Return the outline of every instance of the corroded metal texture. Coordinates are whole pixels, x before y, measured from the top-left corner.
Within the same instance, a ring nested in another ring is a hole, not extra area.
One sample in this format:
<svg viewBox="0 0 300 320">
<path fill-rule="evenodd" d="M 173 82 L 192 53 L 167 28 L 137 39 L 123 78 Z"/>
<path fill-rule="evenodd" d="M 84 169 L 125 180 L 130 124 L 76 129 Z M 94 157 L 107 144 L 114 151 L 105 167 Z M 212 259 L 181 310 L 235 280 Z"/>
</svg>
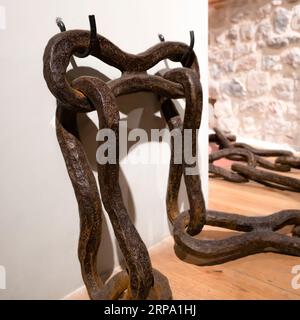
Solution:
<svg viewBox="0 0 300 320">
<path fill-rule="evenodd" d="M 300 224 L 300 210 L 286 210 L 263 217 L 246 217 L 241 215 L 216 211 L 206 210 L 205 215 L 206 225 L 209 225 L 232 230 L 239 231 L 237 235 L 231 236 L 225 239 L 217 240 L 207 240 L 197 239 L 187 232 L 186 226 L 189 226 L 190 213 L 187 211 L 180 213 L 178 209 L 178 197 L 181 177 L 185 174 L 184 169 L 184 165 L 175 165 L 173 160 L 175 156 L 175 151 L 174 144 L 171 140 L 171 155 L 167 197 L 167 207 L 169 219 L 174 228 L 174 239 L 177 245 L 185 252 L 196 258 L 197 265 L 208 265 L 221 263 L 246 256 L 252 254 L 269 251 L 292 255 L 300 256 L 299 226 Z M 219 167 L 213 166 L 212 162 L 223 157 L 234 155 L 247 162 L 248 166 L 236 164 L 237 168 L 240 166 L 250 169 L 254 169 L 257 164 L 257 154 L 270 156 L 286 154 L 286 151 L 276 150 L 269 151 L 265 150 L 261 151 L 241 144 L 237 144 L 233 147 L 228 148 L 228 138 L 224 139 L 224 135 L 220 135 L 218 131 L 217 134 L 210 137 L 211 140 L 220 144 L 223 142 L 224 148 L 210 155 L 210 170 L 214 170 L 230 181 L 243 182 L 248 181 L 247 177 L 234 172 L 230 172 Z M 185 128 L 173 102 L 169 99 L 162 99 L 162 113 L 170 130 L 176 129 L 181 131 Z M 287 225 L 295 225 L 292 236 L 277 233 L 276 231 Z M 201 199 L 204 208 L 204 200 L 201 192 L 192 191 L 194 197 L 189 197 L 191 209 L 192 207 L 191 202 Z M 186 184 L 188 194 L 191 187 L 193 191 L 193 184 Z M 229 140 L 235 142 L 235 137 L 231 136 Z M 186 107 L 185 116 L 189 109 Z M 286 184 L 291 184 L 289 180 Z"/>
<path fill-rule="evenodd" d="M 119 161 L 115 164 L 108 163 L 104 165 L 98 164 L 98 176 L 103 205 L 109 216 L 117 239 L 121 250 L 125 258 L 129 272 L 131 286 L 130 287 L 132 298 L 146 299 L 153 282 L 152 268 L 149 256 L 146 248 L 137 231 L 129 218 L 127 211 L 123 202 L 121 190 L 119 184 Z M 82 92 L 96 108 L 98 114 L 99 124 L 99 129 L 111 129 L 116 135 L 117 156 L 119 153 L 119 140 L 118 142 L 119 134 L 118 130 L 119 126 L 119 111 L 113 94 L 107 84 L 99 79 L 90 77 L 80 77 L 71 84 L 73 88 Z"/>
<path fill-rule="evenodd" d="M 258 149 L 251 146 L 245 143 L 239 143 L 235 142 L 236 138 L 232 143 L 230 137 L 233 137 L 231 136 L 227 137 L 220 129 L 216 128 L 214 128 L 215 133 L 218 138 L 219 143 L 222 149 L 223 148 L 244 148 L 248 150 L 254 154 L 260 156 L 272 157 L 281 156 L 290 156 L 293 154 L 289 151 L 283 150 L 259 149 Z"/>
<path fill-rule="evenodd" d="M 88 31 L 76 30 L 69 30 L 56 35 L 50 39 L 46 47 L 44 57 L 44 76 L 49 89 L 56 98 L 67 105 L 77 108 L 77 112 L 87 112 L 95 109 L 89 102 L 87 98 L 79 91 L 71 87 L 65 76 L 67 67 L 70 61 L 70 57 L 78 51 L 85 51 L 89 46 L 90 33 Z M 172 82 L 164 81 L 154 76 L 149 77 L 144 73 L 163 59 L 169 59 L 173 61 L 180 62 L 189 48 L 187 45 L 179 42 L 164 42 L 154 46 L 146 51 L 137 55 L 130 54 L 123 51 L 116 46 L 103 36 L 97 34 L 101 50 L 96 57 L 106 63 L 120 70 L 125 76 L 129 74 L 129 78 L 139 73 L 149 85 L 145 83 L 144 90 L 152 91 L 151 83 L 155 85 L 155 81 L 161 82 L 161 91 L 166 87 L 171 87 L 173 94 L 172 98 L 178 97 L 182 97 L 182 89 L 180 85 Z M 193 51 L 193 57 L 191 65 L 192 69 L 199 71 L 197 60 Z M 144 80 L 137 77 L 136 82 L 141 84 Z M 132 85 L 131 92 L 139 91 Z"/>
<path fill-rule="evenodd" d="M 78 135 L 76 120 L 76 113 L 67 108 L 58 101 L 56 115 L 56 128 L 57 138 L 66 164 L 67 170 L 73 186 L 79 207 L 80 219 L 80 231 L 78 251 L 78 255 L 81 266 L 81 270 L 84 282 L 92 299 L 102 289 L 103 285 L 102 281 L 97 271 L 97 255 L 101 240 L 102 216 L 101 204 L 97 186 L 94 176 L 90 167 L 84 150 Z"/>
<path fill-rule="evenodd" d="M 188 129 L 192 130 L 192 154 L 196 156 L 197 133 L 197 129 L 200 127 L 202 111 L 202 90 L 198 76 L 194 71 L 186 68 L 182 68 L 178 69 L 174 69 L 164 74 L 164 78 L 181 84 L 184 89 L 186 103 L 185 106 L 185 111 L 182 130 Z M 205 204 L 202 192 L 200 174 L 186 174 L 189 167 L 194 167 L 195 163 L 191 164 L 187 163 L 186 158 L 183 153 L 182 159 L 183 161 L 182 167 L 185 184 L 188 186 L 187 193 L 190 206 L 189 215 L 190 213 L 190 219 L 187 231 L 190 235 L 197 235 L 201 230 L 205 223 Z M 186 146 L 183 140 L 182 147 Z"/>
<path fill-rule="evenodd" d="M 295 178 L 285 176 L 273 173 L 265 170 L 261 170 L 240 164 L 234 163 L 232 165 L 232 169 L 240 174 L 249 178 L 250 179 L 260 183 L 265 183 L 268 185 L 281 188 L 285 188 L 287 190 L 293 191 L 300 192 L 300 180 Z"/>
<path fill-rule="evenodd" d="M 236 143 L 234 137 L 228 137 L 223 133 L 219 129 L 215 128 L 215 134 L 211 135 L 210 141 L 219 145 L 220 149 L 217 151 L 210 154 L 209 161 L 209 172 L 217 176 L 220 176 L 231 182 L 242 183 L 251 180 L 264 185 L 278 189 L 296 192 L 300 192 L 300 180 L 298 179 L 271 172 L 271 171 L 288 172 L 293 168 L 300 168 L 300 159 L 292 155 L 291 151 L 279 150 L 266 150 L 254 148 L 244 143 Z M 213 162 L 222 158 L 226 158 L 235 161 L 243 161 L 249 162 L 247 166 L 237 163 L 233 163 L 231 166 L 231 170 L 216 166 Z M 266 157 L 277 157 L 274 162 L 268 160 Z M 265 169 L 272 170 L 270 171 L 257 169 L 257 166 Z M 248 161 L 251 154 L 251 162 Z"/>
<path fill-rule="evenodd" d="M 300 157 L 292 156 L 279 156 L 275 161 L 276 165 L 277 164 L 285 165 L 292 168 L 300 169 Z"/>
<path fill-rule="evenodd" d="M 80 232 L 78 252 L 83 278 L 91 299 L 171 299 L 172 295 L 167 279 L 152 267 L 146 247 L 130 219 L 123 201 L 119 182 L 119 111 L 116 101 L 118 96 L 141 91 L 152 91 L 161 98 L 161 112 L 170 130 L 174 129 L 180 135 L 186 128 L 192 131 L 192 156 L 197 156 L 197 130 L 201 124 L 202 104 L 202 90 L 199 78 L 199 68 L 194 52 L 189 51 L 189 60 L 185 59 L 190 46 L 177 42 L 163 42 L 138 55 L 134 55 L 124 52 L 102 36 L 97 35 L 100 49 L 92 52 L 97 58 L 110 65 L 119 69 L 123 74 L 120 78 L 106 82 L 94 77 L 79 77 L 70 83 L 66 77 L 66 70 L 72 56 L 79 52 L 85 52 L 89 46 L 89 31 L 74 30 L 60 33 L 49 41 L 44 54 L 44 77 L 50 90 L 57 100 L 56 125 L 57 136 L 78 203 L 80 216 Z M 174 163 L 175 151 L 174 141 L 171 141 L 171 156 L 166 203 L 168 216 L 174 227 L 174 237 L 176 244 L 188 253 L 207 260 L 204 264 L 219 263 L 261 251 L 273 251 L 300 256 L 300 241 L 299 237 L 300 211 L 288 210 L 266 217 L 256 218 L 206 210 L 199 173 L 185 156 L 183 139 L 181 151 L 183 163 L 179 164 Z M 210 156 L 210 169 L 230 180 L 241 182 L 248 181 L 249 174 L 243 169 L 254 170 L 257 165 L 272 167 L 270 163 L 261 156 L 278 156 L 278 161 L 273 165 L 283 171 L 291 165 L 290 153 L 262 151 L 235 142 L 235 137 L 224 137 L 219 131 L 209 138 L 220 145 L 221 150 Z M 97 164 L 101 198 L 98 191 L 97 185 L 78 134 L 76 118 L 78 112 L 88 112 L 97 110 L 99 122 L 99 129 L 110 129 L 115 133 L 117 150 L 116 163 Z M 118 242 L 126 263 L 126 270 L 119 273 L 104 283 L 97 271 L 96 258 L 101 239 L 102 206 L 101 201 L 110 218 Z M 200 240 L 193 237 L 200 233 L 205 224 L 245 232 L 240 235 L 221 240 Z M 161 71 L 155 75 L 150 75 L 145 72 L 164 58 L 179 62 L 185 61 L 184 67 Z M 238 161 L 247 161 L 248 167 L 236 163 L 232 172 L 226 173 L 212 163 L 222 157 L 232 157 Z M 185 181 L 190 208 L 187 212 L 180 213 L 178 203 L 179 188 L 182 175 Z M 185 98 L 186 106 L 183 122 L 171 99 Z M 288 224 L 295 225 L 293 232 L 294 237 L 277 234 L 276 230 Z M 293 164 L 297 163 L 297 159 L 293 159 Z"/>
<path fill-rule="evenodd" d="M 105 284 L 101 280 L 96 267 L 96 258 L 101 239 L 101 202 L 96 183 L 78 135 L 76 123 L 76 113 L 97 110 L 99 121 L 99 129 L 112 129 L 115 133 L 118 141 L 119 134 L 118 130 L 119 112 L 115 98 L 121 95 L 141 91 L 149 91 L 168 98 L 183 98 L 186 93 L 180 81 L 176 82 L 172 77 L 172 73 L 167 74 L 163 77 L 155 75 L 148 75 L 146 71 L 163 59 L 170 59 L 181 63 L 189 50 L 188 68 L 190 78 L 198 79 L 199 71 L 196 57 L 186 44 L 175 42 L 163 42 L 138 55 L 134 55 L 124 52 L 102 36 L 97 35 L 100 47 L 94 54 L 99 59 L 119 69 L 124 74 L 119 78 L 105 83 L 99 79 L 91 77 L 81 77 L 69 83 L 66 77 L 66 70 L 72 56 L 76 53 L 86 51 L 89 45 L 89 32 L 77 30 L 61 32 L 52 38 L 47 45 L 44 55 L 44 76 L 50 91 L 57 99 L 57 113 L 56 122 L 58 139 L 74 189 L 79 206 L 80 216 L 80 235 L 78 252 L 83 278 L 91 298 L 96 299 L 119 298 L 123 296 L 130 299 L 145 299 L 150 297 L 160 299 L 172 298 L 167 279 L 157 272 L 153 271 L 148 253 L 144 244 L 131 221 L 124 205 L 118 179 L 119 172 L 118 151 L 116 164 L 98 165 L 98 176 L 102 201 L 105 209 L 108 213 L 114 229 L 115 234 L 125 259 L 128 272 L 122 272 Z M 201 230 L 205 221 L 204 216 L 205 210 L 200 206 L 194 206 L 190 216 L 189 232 L 195 234 Z M 194 92 L 194 99 L 201 101 L 198 92 Z M 201 190 L 200 179 L 195 189 Z M 201 111 L 198 115 L 198 125 L 200 124 Z"/>
<path fill-rule="evenodd" d="M 261 252 L 277 252 L 290 255 L 300 256 L 300 240 L 299 238 L 277 233 L 277 230 L 287 225 L 300 224 L 300 210 L 286 210 L 264 217 L 247 217 L 235 214 L 213 211 L 207 211 L 206 216 L 206 220 L 208 225 L 244 232 L 224 239 L 216 240 L 202 240 L 191 237 L 185 232 L 185 226 L 188 222 L 189 217 L 186 211 L 176 219 L 174 226 L 174 238 L 177 244 L 186 252 L 200 259 L 198 264 L 207 265 L 221 263 L 253 254 Z"/>
<path fill-rule="evenodd" d="M 239 183 L 246 182 L 250 181 L 245 177 L 235 172 L 231 171 L 229 171 L 221 167 L 216 166 L 213 162 L 220 159 L 225 157 L 229 157 L 231 155 L 239 156 L 245 158 L 245 159 L 250 167 L 255 167 L 256 165 L 256 159 L 254 155 L 249 151 L 245 149 L 241 148 L 225 148 L 227 149 L 222 149 L 218 151 L 214 152 L 209 155 L 209 172 L 219 176 L 221 176 L 226 180 Z"/>
</svg>

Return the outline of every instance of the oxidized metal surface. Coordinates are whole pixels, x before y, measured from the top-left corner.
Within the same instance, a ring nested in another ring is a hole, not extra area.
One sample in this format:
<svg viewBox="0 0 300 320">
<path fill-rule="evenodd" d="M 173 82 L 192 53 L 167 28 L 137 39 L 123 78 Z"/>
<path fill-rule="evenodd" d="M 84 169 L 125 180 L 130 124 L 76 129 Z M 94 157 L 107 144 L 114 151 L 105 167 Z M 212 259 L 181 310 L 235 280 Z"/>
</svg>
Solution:
<svg viewBox="0 0 300 320">
<path fill-rule="evenodd" d="M 77 90 L 73 89 L 66 79 L 66 70 L 72 55 L 79 51 L 84 51 L 88 48 L 90 35 L 89 31 L 75 30 L 66 31 L 56 35 L 50 39 L 46 47 L 44 57 L 44 76 L 49 89 L 56 98 L 67 105 L 78 108 L 76 112 L 85 112 L 93 110 L 93 108 L 86 97 L 82 93 Z M 180 62 L 189 47 L 185 44 L 177 42 L 164 42 L 157 45 L 140 54 L 135 55 L 124 52 L 104 37 L 97 35 L 101 49 L 101 51 L 96 57 L 108 64 L 120 70 L 124 75 L 128 74 L 143 73 L 148 78 L 145 74 L 146 71 L 164 59 Z M 178 92 L 175 88 L 181 90 L 181 86 L 177 84 L 173 84 L 163 80 L 164 85 L 174 87 L 174 91 Z M 198 71 L 198 62 L 193 52 L 193 61 L 191 68 Z M 150 87 L 147 90 L 152 91 Z"/>
<path fill-rule="evenodd" d="M 235 172 L 231 171 L 229 171 L 221 167 L 219 167 L 213 164 L 213 162 L 220 159 L 225 157 L 229 157 L 231 155 L 239 156 L 244 157 L 250 167 L 255 167 L 256 165 L 256 159 L 254 155 L 254 154 L 247 150 L 242 148 L 225 148 L 227 149 L 222 149 L 218 151 L 214 152 L 209 155 L 209 172 L 223 177 L 226 180 L 240 183 L 249 181 L 247 178 Z"/>
<path fill-rule="evenodd" d="M 275 161 L 276 164 L 286 165 L 292 168 L 300 169 L 300 157 L 292 156 L 279 156 Z"/>
<path fill-rule="evenodd" d="M 184 165 L 177 165 L 173 163 L 175 155 L 174 143 L 171 140 L 171 155 L 167 197 L 167 206 L 169 219 L 174 227 L 174 239 L 177 245 L 185 252 L 197 258 L 197 264 L 202 265 L 208 265 L 220 263 L 239 258 L 252 254 L 269 251 L 292 255 L 300 256 L 300 242 L 299 240 L 300 210 L 284 210 L 265 217 L 246 217 L 241 215 L 216 211 L 207 210 L 205 214 L 206 224 L 209 225 L 243 232 L 225 239 L 217 240 L 207 240 L 197 239 L 188 234 L 186 228 L 189 224 L 190 212 L 186 211 L 180 214 L 178 207 L 178 198 L 181 176 L 185 174 L 184 169 Z M 286 154 L 286 151 L 268 150 L 258 150 L 243 144 L 236 144 L 231 148 L 222 149 L 210 155 L 210 169 L 219 170 L 223 169 L 216 166 L 212 167 L 212 162 L 223 157 L 233 155 L 237 156 L 248 163 L 247 167 L 236 163 L 237 169 L 240 166 L 245 167 L 250 170 L 255 168 L 258 159 L 257 154 L 270 156 Z M 185 126 L 180 117 L 173 102 L 169 99 L 162 99 L 162 113 L 170 130 L 176 129 L 183 130 Z M 203 203 L 202 207 L 205 208 L 202 192 L 195 192 L 193 183 L 191 183 L 186 185 L 187 193 L 191 187 L 193 197 L 189 198 L 191 208 L 193 207 L 191 203 L 196 200 Z M 234 172 L 231 173 L 224 169 L 222 175 L 230 180 L 236 180 L 236 182 L 243 182 L 248 179 Z M 295 225 L 292 236 L 277 233 L 276 231 L 287 225 Z M 223 135 L 216 134 L 210 137 L 211 141 L 227 144 L 227 137 L 225 140 Z M 188 106 L 189 100 L 186 98 L 186 109 L 185 114 L 191 110 Z M 288 180 L 285 184 L 294 186 L 295 181 Z M 231 136 L 230 140 L 235 142 L 235 137 Z"/>
<path fill-rule="evenodd" d="M 119 161 L 115 164 L 97 165 L 98 169 L 98 176 L 103 205 L 109 216 L 117 239 L 126 261 L 127 267 L 129 271 L 131 295 L 133 299 L 146 299 L 153 282 L 152 268 L 149 256 L 145 246 L 134 226 L 130 220 L 122 198 L 121 190 L 119 184 Z M 72 87 L 82 92 L 96 108 L 98 114 L 99 124 L 99 129 L 107 128 L 112 130 L 116 133 L 117 159 L 119 153 L 118 151 L 119 143 L 118 139 L 119 135 L 118 131 L 119 125 L 119 111 L 115 101 L 115 97 L 106 83 L 99 79 L 90 77 L 81 77 L 72 82 Z"/>
<path fill-rule="evenodd" d="M 215 134 L 211 135 L 210 141 L 219 145 L 220 149 L 217 151 L 210 154 L 209 161 L 209 172 L 217 176 L 221 176 L 226 180 L 239 183 L 247 182 L 251 180 L 267 186 L 279 189 L 297 192 L 300 192 L 300 180 L 295 178 L 285 176 L 268 171 L 255 168 L 258 166 L 272 171 L 287 172 L 291 170 L 291 168 L 300 168 L 300 159 L 292 155 L 291 151 L 279 150 L 269 150 L 257 149 L 243 143 L 236 143 L 234 137 L 228 137 L 222 133 L 219 129 L 215 128 Z M 247 166 L 237 163 L 233 163 L 231 167 L 231 171 L 221 167 L 216 166 L 213 162 L 223 157 L 235 161 L 244 161 L 248 162 Z M 263 157 L 277 157 L 274 163 Z M 249 162 L 249 161 L 250 154 L 253 161 Z M 241 153 L 243 149 L 244 154 Z"/>
<path fill-rule="evenodd" d="M 89 292 L 90 297 L 93 298 L 98 291 L 102 288 L 103 284 L 99 275 L 98 275 L 96 263 L 97 259 L 97 254 L 101 239 L 102 217 L 102 212 L 100 199 L 95 179 L 87 160 L 86 155 L 78 135 L 76 120 L 76 113 L 71 111 L 66 108 L 58 101 L 56 115 L 56 130 L 57 136 L 65 161 L 67 168 L 75 193 L 79 207 L 80 219 L 80 233 L 78 250 L 78 254 L 80 262 L 83 279 Z"/>
<path fill-rule="evenodd" d="M 120 187 L 118 183 L 119 168 L 118 155 L 116 164 L 98 165 L 98 176 L 102 200 L 104 207 L 108 213 L 117 239 L 126 262 L 128 273 L 121 273 L 104 285 L 97 271 L 96 264 L 97 253 L 101 239 L 101 202 L 95 181 L 77 132 L 76 121 L 76 113 L 97 110 L 99 121 L 99 129 L 108 128 L 113 130 L 118 140 L 119 111 L 115 100 L 116 96 L 141 91 L 150 91 L 169 98 L 183 98 L 185 93 L 181 83 L 157 76 L 146 75 L 146 71 L 163 59 L 167 58 L 178 62 L 182 61 L 189 47 L 183 43 L 175 42 L 167 42 L 159 44 L 138 55 L 129 54 L 124 52 L 102 36 L 97 35 L 101 50 L 97 51 L 95 56 L 105 62 L 117 68 L 123 72 L 121 78 L 105 83 L 97 78 L 87 77 L 81 77 L 69 83 L 66 78 L 66 70 L 72 55 L 84 51 L 88 48 L 90 32 L 76 30 L 63 32 L 55 36 L 49 41 L 44 54 L 44 76 L 50 90 L 58 101 L 56 124 L 57 124 L 57 135 L 79 206 L 80 216 L 80 235 L 78 252 L 83 278 L 91 298 L 95 299 L 120 298 L 126 290 L 125 298 L 134 299 L 145 299 L 150 297 L 160 299 L 172 298 L 167 279 L 157 272 L 153 271 L 147 250 L 129 217 L 123 202 Z M 199 233 L 204 223 L 203 214 L 201 208 L 194 207 L 191 213 L 190 233 Z M 189 67 L 198 76 L 198 63 L 193 50 L 189 55 Z"/>
<path fill-rule="evenodd" d="M 185 68 L 178 69 L 174 69 L 169 71 L 164 74 L 164 78 L 179 83 L 183 86 L 186 100 L 184 119 L 183 121 L 182 130 L 188 129 L 192 130 L 192 147 L 193 155 L 196 155 L 197 134 L 196 130 L 200 127 L 202 111 L 202 90 L 197 73 L 192 70 Z M 205 204 L 202 192 L 200 174 L 194 174 L 192 175 L 186 174 L 187 168 L 196 166 L 193 164 L 188 164 L 184 155 L 182 157 L 183 162 L 182 167 L 185 184 L 187 185 L 187 193 L 190 206 L 189 215 L 190 213 L 190 219 L 187 231 L 190 235 L 197 235 L 201 230 L 205 223 Z M 178 201 L 177 196 L 172 199 Z M 182 152 L 183 150 L 184 142 L 183 140 L 182 147 Z M 173 207 L 176 204 L 172 204 Z M 178 181 L 176 185 L 178 186 Z M 173 214 L 168 214 L 172 216 Z"/>
<path fill-rule="evenodd" d="M 97 165 L 101 199 L 98 192 L 97 185 L 78 134 L 76 116 L 78 112 L 98 111 L 99 129 L 112 129 L 116 136 L 119 149 L 119 111 L 115 98 L 125 94 L 141 91 L 150 91 L 156 93 L 161 99 L 161 111 L 170 130 L 174 129 L 181 134 L 184 129 L 190 129 L 192 133 L 192 155 L 197 155 L 197 130 L 201 124 L 202 104 L 202 90 L 199 79 L 199 68 L 194 52 L 189 53 L 188 63 L 186 62 L 187 45 L 177 42 L 163 42 L 138 55 L 134 55 L 124 52 L 102 36 L 97 35 L 100 49 L 92 54 L 104 62 L 119 69 L 123 73 L 120 78 L 106 82 L 94 77 L 80 77 L 69 83 L 66 78 L 66 70 L 72 55 L 81 52 L 85 52 L 89 46 L 89 31 L 74 30 L 60 33 L 49 41 L 44 54 L 44 77 L 50 90 L 57 100 L 56 127 L 58 139 L 79 206 L 80 218 L 80 232 L 78 252 L 83 278 L 91 299 L 171 299 L 172 295 L 167 279 L 152 267 L 147 249 L 130 219 L 123 202 L 119 181 L 119 163 L 118 150 L 115 164 L 110 163 Z M 174 240 L 186 252 L 198 257 L 207 259 L 209 263 L 218 263 L 261 251 L 274 251 L 300 256 L 300 241 L 299 236 L 300 211 L 288 210 L 266 217 L 256 218 L 206 210 L 199 174 L 187 174 L 195 166 L 185 159 L 183 147 L 180 151 L 184 160 L 182 164 L 174 164 L 175 152 L 174 142 L 171 142 L 171 157 L 167 196 L 167 211 L 169 219 L 174 224 Z M 248 175 L 240 166 L 253 169 L 258 164 L 271 167 L 270 163 L 260 159 L 261 156 L 274 156 L 274 152 L 257 150 L 249 146 L 237 143 L 234 137 L 226 138 L 217 132 L 209 138 L 218 143 L 223 149 L 210 156 L 210 168 L 223 176 L 227 175 L 228 179 L 248 181 Z M 126 263 L 126 270 L 119 273 L 104 284 L 97 271 L 96 258 L 101 239 L 101 226 L 102 216 L 101 201 L 110 218 L 118 242 Z M 223 240 L 199 240 L 192 236 L 199 234 L 205 224 L 241 231 L 246 233 Z M 145 72 L 164 58 L 179 62 L 185 61 L 185 67 L 162 71 L 155 75 L 149 75 Z M 248 162 L 248 167 L 237 163 L 230 174 L 219 172 L 220 168 L 213 165 L 213 161 L 225 156 Z M 182 175 L 185 181 L 190 208 L 188 212 L 179 213 L 178 198 L 180 183 Z M 274 166 L 284 169 L 291 164 L 290 154 L 285 152 L 277 152 L 278 160 Z M 185 98 L 186 102 L 185 116 L 182 121 L 171 99 Z M 288 224 L 295 225 L 292 237 L 278 234 L 274 231 Z"/>
<path fill-rule="evenodd" d="M 300 224 L 300 210 L 283 210 L 283 211 L 264 217 L 247 217 L 239 215 L 215 211 L 207 211 L 206 216 L 206 220 L 208 225 L 216 226 L 233 230 L 242 231 L 243 233 L 219 240 L 200 240 L 189 236 L 185 231 L 185 227 L 188 222 L 189 217 L 186 211 L 178 217 L 174 224 L 174 238 L 177 244 L 186 252 L 198 258 L 202 259 L 199 264 L 207 265 L 221 263 L 246 256 L 252 254 L 269 251 L 298 256 L 300 255 L 300 239 L 298 238 L 278 233 L 275 231 L 287 225 Z"/>
</svg>

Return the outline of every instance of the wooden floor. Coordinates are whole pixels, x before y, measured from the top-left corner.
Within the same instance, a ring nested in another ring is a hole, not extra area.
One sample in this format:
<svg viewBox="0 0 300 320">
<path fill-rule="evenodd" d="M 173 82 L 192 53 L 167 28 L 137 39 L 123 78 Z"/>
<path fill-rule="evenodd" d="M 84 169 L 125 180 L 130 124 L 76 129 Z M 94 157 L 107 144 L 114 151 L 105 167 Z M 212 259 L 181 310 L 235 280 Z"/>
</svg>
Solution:
<svg viewBox="0 0 300 320">
<path fill-rule="evenodd" d="M 270 253 L 257 254 L 219 265 L 203 267 L 180 260 L 174 252 L 174 242 L 172 238 L 168 238 L 150 250 L 153 267 L 162 272 L 169 280 L 174 299 L 300 299 L 300 289 L 296 290 L 292 288 L 291 283 L 293 276 L 291 272 L 292 267 L 300 264 L 300 258 Z M 209 209 L 240 213 L 246 215 L 266 215 L 284 209 L 300 209 L 300 194 L 296 193 L 279 191 L 265 187 L 255 183 L 250 183 L 241 185 L 231 183 L 216 179 L 210 179 L 209 190 Z M 217 238 L 226 236 L 232 233 L 221 229 L 206 227 L 200 238 Z M 87 297 L 86 292 L 82 291 L 68 298 L 83 299 Z M 291 174 L 300 179 L 300 172 Z M 284 232 L 288 232 L 287 228 Z"/>
</svg>

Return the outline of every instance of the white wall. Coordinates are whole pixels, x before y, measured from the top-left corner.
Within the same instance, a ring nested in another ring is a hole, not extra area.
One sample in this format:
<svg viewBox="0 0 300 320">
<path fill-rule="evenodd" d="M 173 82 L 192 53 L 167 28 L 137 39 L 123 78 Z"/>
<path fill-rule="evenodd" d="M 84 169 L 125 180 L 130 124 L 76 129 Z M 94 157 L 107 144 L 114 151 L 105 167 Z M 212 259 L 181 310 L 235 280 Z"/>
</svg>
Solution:
<svg viewBox="0 0 300 320">
<path fill-rule="evenodd" d="M 0 82 L 0 104 L 1 108 L 0 129 L 1 160 L 0 165 L 0 264 L 6 268 L 7 278 L 7 290 L 0 290 L 0 299 L 35 299 L 40 298 L 51 299 L 60 298 L 83 284 L 77 257 L 78 226 L 79 222 L 77 205 L 51 121 L 55 111 L 55 100 L 46 87 L 42 72 L 42 56 L 47 40 L 59 31 L 54 21 L 57 16 L 62 17 L 68 29 L 88 29 L 88 14 L 96 14 L 98 31 L 124 50 L 134 53 L 141 52 L 158 42 L 157 33 L 163 33 L 166 39 L 189 42 L 189 30 L 194 29 L 196 40 L 195 49 L 201 64 L 202 82 L 206 102 L 207 48 L 207 9 L 205 1 L 180 1 L 138 0 L 116 1 L 90 0 L 86 1 L 56 0 L 41 1 L 37 0 L 0 0 L 0 7 L 5 8 L 5 21 L 0 21 Z M 161 165 L 145 165 L 122 164 L 123 176 L 121 180 L 125 200 L 133 217 L 134 222 L 148 247 L 170 234 L 166 216 L 165 199 L 168 170 L 168 163 Z M 162 126 L 158 113 L 154 114 L 159 108 L 153 95 L 140 93 L 133 97 L 122 97 L 119 101 L 125 111 L 133 109 L 128 115 L 131 127 L 138 126 L 148 128 L 153 125 Z M 99 267 L 103 271 L 111 271 L 118 263 L 119 254 L 115 249 L 115 240 L 107 216 L 104 225 L 104 234 L 99 257 Z M 207 188 L 207 114 L 205 107 L 200 135 L 201 149 L 201 168 L 206 194 Z M 98 62 L 93 58 L 88 58 L 77 63 L 96 68 L 111 78 L 118 76 L 119 72 Z M 82 134 L 89 135 L 93 146 L 95 128 L 84 118 L 81 122 Z M 138 147 L 132 152 L 140 152 L 144 148 L 159 148 L 169 157 L 168 145 L 149 144 Z M 161 63 L 158 69 L 165 65 Z"/>
</svg>

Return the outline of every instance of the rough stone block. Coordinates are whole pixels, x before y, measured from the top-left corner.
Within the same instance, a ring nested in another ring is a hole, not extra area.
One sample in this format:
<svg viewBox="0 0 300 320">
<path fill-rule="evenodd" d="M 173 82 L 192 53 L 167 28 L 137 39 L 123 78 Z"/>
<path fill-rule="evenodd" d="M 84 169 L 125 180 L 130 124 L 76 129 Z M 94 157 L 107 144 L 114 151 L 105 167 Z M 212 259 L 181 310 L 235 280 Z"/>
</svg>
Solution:
<svg viewBox="0 0 300 320">
<path fill-rule="evenodd" d="M 236 62 L 236 67 L 235 71 L 238 72 L 247 71 L 255 69 L 257 65 L 258 59 L 257 54 L 253 54 L 243 57 Z"/>
<path fill-rule="evenodd" d="M 250 71 L 247 76 L 247 91 L 255 95 L 261 95 L 267 93 L 270 89 L 270 84 L 269 75 L 267 72 L 257 71 Z"/>
<path fill-rule="evenodd" d="M 251 23 L 246 23 L 241 25 L 240 28 L 240 37 L 241 41 L 250 41 L 254 39 L 255 33 L 255 28 L 254 24 L 250 22 Z"/>
<path fill-rule="evenodd" d="M 289 49 L 283 56 L 283 61 L 286 63 L 290 65 L 294 68 L 299 68 L 300 64 L 300 49 L 298 48 L 291 48 L 293 49 Z"/>
<path fill-rule="evenodd" d="M 300 32 L 300 5 L 296 6 L 295 6 L 292 11 L 291 25 L 291 29 L 295 31 Z"/>
<path fill-rule="evenodd" d="M 228 95 L 230 96 L 237 97 L 242 97 L 246 95 L 246 91 L 245 87 L 240 81 L 236 79 L 231 79 L 233 80 L 223 83 L 222 88 L 223 92 Z"/>
<path fill-rule="evenodd" d="M 278 7 L 280 8 L 276 8 L 274 15 L 274 26 L 275 32 L 279 33 L 283 33 L 286 31 L 289 24 L 291 15 L 289 10 L 285 9 L 286 8 Z"/>
<path fill-rule="evenodd" d="M 282 78 L 282 79 L 275 81 L 275 82 L 273 86 L 273 90 L 277 98 L 284 100 L 292 101 L 294 97 L 294 80 L 289 78 Z"/>
<path fill-rule="evenodd" d="M 236 44 L 233 48 L 233 59 L 235 60 L 242 57 L 250 54 L 255 52 L 256 47 L 255 43 L 236 43 Z"/>
<path fill-rule="evenodd" d="M 282 65 L 280 62 L 281 59 L 280 56 L 276 55 L 265 55 L 263 56 L 262 57 L 262 69 L 268 71 L 278 71 L 282 70 Z"/>
</svg>

